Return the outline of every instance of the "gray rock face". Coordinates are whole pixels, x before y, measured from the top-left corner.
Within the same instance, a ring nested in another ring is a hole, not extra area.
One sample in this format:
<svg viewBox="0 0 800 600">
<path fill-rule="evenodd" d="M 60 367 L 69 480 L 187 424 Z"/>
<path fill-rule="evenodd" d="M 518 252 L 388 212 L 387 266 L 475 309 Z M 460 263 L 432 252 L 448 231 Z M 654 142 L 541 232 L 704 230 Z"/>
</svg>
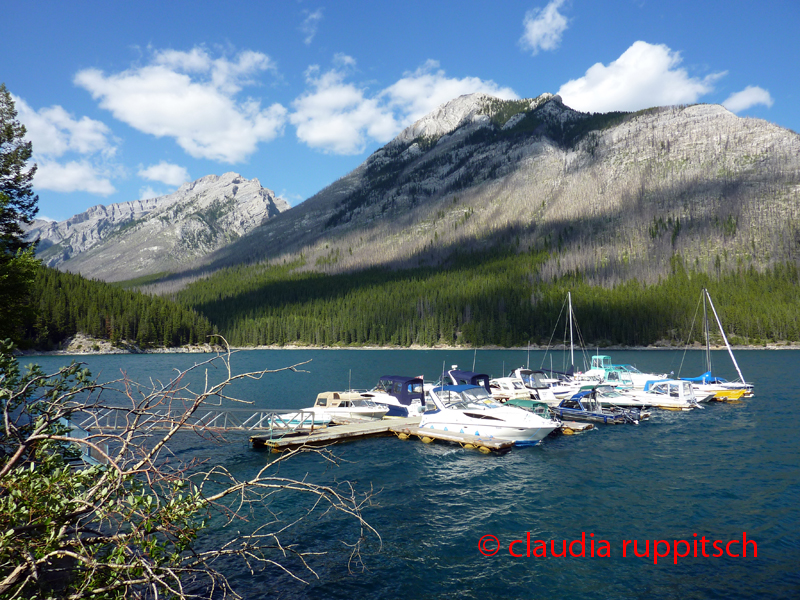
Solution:
<svg viewBox="0 0 800 600">
<path fill-rule="evenodd" d="M 553 255 L 541 271 L 548 278 L 578 271 L 603 284 L 614 284 L 632 277 L 651 282 L 668 275 L 676 258 L 695 269 L 714 274 L 741 268 L 763 269 L 776 264 L 800 262 L 800 135 L 764 121 L 738 117 L 718 105 L 660 107 L 634 113 L 590 114 L 572 110 L 557 96 L 546 94 L 533 99 L 505 101 L 478 93 L 450 101 L 414 124 L 352 171 L 299 205 L 215 254 L 211 269 L 237 264 L 243 255 L 252 260 L 299 261 L 304 269 L 335 273 L 375 267 L 408 267 L 445 264 L 452 251 L 479 251 L 497 245 L 549 250 Z"/>
<path fill-rule="evenodd" d="M 244 235 L 289 207 L 285 201 L 261 185 L 257 179 L 248 180 L 235 173 L 227 173 L 221 176 L 210 175 L 183 185 L 174 193 L 156 198 L 95 207 L 62 222 L 35 221 L 27 234 L 29 238 L 39 237 L 38 255 L 47 265 L 110 281 L 123 280 L 158 272 L 172 270 L 198 259 Z"/>
</svg>

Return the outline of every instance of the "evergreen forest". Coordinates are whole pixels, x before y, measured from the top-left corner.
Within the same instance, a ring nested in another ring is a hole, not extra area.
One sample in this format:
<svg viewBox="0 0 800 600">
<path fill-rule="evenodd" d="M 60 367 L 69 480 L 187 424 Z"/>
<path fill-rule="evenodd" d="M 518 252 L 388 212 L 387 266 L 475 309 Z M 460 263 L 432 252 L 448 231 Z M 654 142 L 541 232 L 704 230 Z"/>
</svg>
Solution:
<svg viewBox="0 0 800 600">
<path fill-rule="evenodd" d="M 800 340 L 800 301 L 797 265 L 778 265 L 762 273 L 750 268 L 715 277 L 689 269 L 679 255 L 673 256 L 670 275 L 653 286 L 630 280 L 610 288 L 588 284 L 578 272 L 543 282 L 538 269 L 551 255 L 546 252 L 499 251 L 489 255 L 468 254 L 456 257 L 449 268 L 397 270 L 373 269 L 350 274 L 328 275 L 298 271 L 301 263 L 278 266 L 241 266 L 221 271 L 191 285 L 176 296 L 180 303 L 206 316 L 232 344 L 241 346 L 294 344 L 319 346 L 384 345 L 401 347 L 447 345 L 520 347 L 530 343 L 543 345 L 563 341 L 566 321 L 565 298 L 571 292 L 575 318 L 585 343 L 604 347 L 613 344 L 640 346 L 662 343 L 678 345 L 702 340 L 702 308 L 697 316 L 701 289 L 708 288 L 731 343 L 748 344 Z"/>
<path fill-rule="evenodd" d="M 24 334 L 24 345 L 45 349 L 51 349 L 68 337 L 80 332 L 90 336 L 118 343 L 125 341 L 133 342 L 142 348 L 166 346 L 171 347 L 208 342 L 207 336 L 215 332 L 208 319 L 194 311 L 165 298 L 122 289 L 99 281 L 86 279 L 81 276 L 42 266 L 37 271 L 30 295 L 35 320 L 26 324 Z"/>
</svg>

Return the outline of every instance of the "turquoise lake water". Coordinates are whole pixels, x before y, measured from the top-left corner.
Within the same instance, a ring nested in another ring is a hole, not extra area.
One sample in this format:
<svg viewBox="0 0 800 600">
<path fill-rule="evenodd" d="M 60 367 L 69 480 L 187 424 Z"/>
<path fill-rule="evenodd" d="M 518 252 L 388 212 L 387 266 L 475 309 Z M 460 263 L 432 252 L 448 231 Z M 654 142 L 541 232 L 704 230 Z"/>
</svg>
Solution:
<svg viewBox="0 0 800 600">
<path fill-rule="evenodd" d="M 800 351 L 736 351 L 736 356 L 747 380 L 756 384 L 756 396 L 739 405 L 715 405 L 686 413 L 655 411 L 652 419 L 637 426 L 609 426 L 575 436 L 551 436 L 535 448 L 515 449 L 503 455 L 487 455 L 444 443 L 425 444 L 390 437 L 340 444 L 333 449 L 341 464 L 334 468 L 313 456 L 300 456 L 282 466 L 281 474 L 322 483 L 351 482 L 357 491 L 376 494 L 364 515 L 380 534 L 382 544 L 368 536 L 360 564 L 348 571 L 349 550 L 341 543 L 355 541 L 359 533 L 352 520 L 336 515 L 305 521 L 283 540 L 326 555 L 308 558 L 319 578 L 300 572 L 309 584 L 298 583 L 275 568 L 252 575 L 237 563 L 221 566 L 244 598 L 606 598 L 800 598 Z M 308 361 L 299 372 L 280 372 L 234 386 L 231 394 L 261 408 L 299 408 L 311 405 L 318 391 L 372 387 L 381 375 L 423 375 L 430 380 L 453 364 L 498 376 L 522 365 L 562 367 L 564 355 L 522 351 L 254 350 L 233 355 L 235 372 L 280 368 Z M 80 357 L 102 381 L 118 378 L 121 368 L 134 380 L 169 379 L 173 369 L 184 369 L 210 356 L 172 354 Z M 176 449 L 183 457 L 194 456 L 222 463 L 240 477 L 251 476 L 275 456 L 249 447 L 246 434 L 231 434 L 228 444 L 214 446 L 197 438 L 183 440 Z M 640 370 L 699 375 L 705 355 L 698 351 L 609 351 L 615 363 L 634 363 Z M 283 522 L 298 517 L 304 502 L 284 496 L 268 508 Z M 716 374 L 733 379 L 737 376 L 725 352 L 713 352 Z M 53 369 L 70 358 L 49 356 L 21 359 Z M 266 522 L 272 514 L 261 507 L 250 516 L 251 526 Z M 528 532 L 533 554 L 547 542 L 547 557 L 526 556 Z M 204 544 L 226 539 L 224 531 L 210 531 Z M 714 557 L 713 541 L 721 541 L 722 556 Z M 695 558 L 694 541 L 707 539 L 705 558 L 701 541 Z M 566 546 L 567 556 L 551 556 L 551 540 L 558 555 Z M 586 556 L 571 556 L 579 553 L 584 538 Z M 747 556 L 740 556 L 745 533 Z"/>
</svg>

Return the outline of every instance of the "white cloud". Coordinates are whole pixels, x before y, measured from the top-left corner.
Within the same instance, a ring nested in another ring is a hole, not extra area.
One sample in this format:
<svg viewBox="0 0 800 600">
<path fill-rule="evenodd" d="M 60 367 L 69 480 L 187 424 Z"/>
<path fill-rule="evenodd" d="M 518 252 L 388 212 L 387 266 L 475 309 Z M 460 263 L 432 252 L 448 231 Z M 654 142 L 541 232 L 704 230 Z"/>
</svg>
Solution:
<svg viewBox="0 0 800 600">
<path fill-rule="evenodd" d="M 301 25 L 300 30 L 305 35 L 304 42 L 307 45 L 311 44 L 318 30 L 318 28 L 323 16 L 321 8 L 313 12 L 306 11 L 307 16 Z"/>
<path fill-rule="evenodd" d="M 159 137 L 172 137 L 190 156 L 232 163 L 242 161 L 255 152 L 259 143 L 272 140 L 282 132 L 286 117 L 286 109 L 277 103 L 263 109 L 257 99 L 237 99 L 236 95 L 243 87 L 256 83 L 256 76 L 265 71 L 275 71 L 274 63 L 266 55 L 250 51 L 242 52 L 233 61 L 223 58 L 212 59 L 204 49 L 196 48 L 189 52 L 170 50 L 156 52 L 149 64 L 107 76 L 97 69 L 87 69 L 77 73 L 74 83 L 88 90 L 104 109 L 110 110 L 113 116 L 140 131 Z"/>
<path fill-rule="evenodd" d="M 655 45 L 640 41 L 633 44 L 616 60 L 607 66 L 598 63 L 589 68 L 582 78 L 564 83 L 558 92 L 565 104 L 576 110 L 595 112 L 622 111 L 633 111 L 651 107 L 697 102 L 700 97 L 711 92 L 715 81 L 726 74 L 725 72 L 708 75 L 702 79 L 689 76 L 685 69 L 679 68 L 682 59 L 678 52 L 674 52 L 665 45 Z"/>
<path fill-rule="evenodd" d="M 309 146 L 336 154 L 356 154 L 362 152 L 368 140 L 388 141 L 398 128 L 392 113 L 375 98 L 366 98 L 366 91 L 344 81 L 346 76 L 344 71 L 331 70 L 320 75 L 319 68 L 315 66 L 306 71 L 306 81 L 312 88 L 293 101 L 294 112 L 288 118 L 296 126 L 298 138 Z"/>
<path fill-rule="evenodd" d="M 47 190 L 61 192 L 85 192 L 106 196 L 116 191 L 108 176 L 105 168 L 96 163 L 105 163 L 115 155 L 117 149 L 109 128 L 103 123 L 85 116 L 78 119 L 58 105 L 35 110 L 24 99 L 14 96 L 19 121 L 27 128 L 26 138 L 32 143 L 33 159 L 39 166 L 34 178 L 34 185 L 37 190 Z"/>
<path fill-rule="evenodd" d="M 492 80 L 484 81 L 475 77 L 467 77 L 460 79 L 448 78 L 443 70 L 439 69 L 439 62 L 429 59 L 425 64 L 412 73 L 406 73 L 404 77 L 384 90 L 381 95 L 388 99 L 388 104 L 397 111 L 397 119 L 403 127 L 411 124 L 443 104 L 462 95 L 481 92 L 505 99 L 515 99 L 519 96 L 510 88 L 497 86 Z"/>
<path fill-rule="evenodd" d="M 166 194 L 156 191 L 152 186 L 146 186 L 139 189 L 139 200 L 145 200 L 158 197 Z"/>
<path fill-rule="evenodd" d="M 147 180 L 160 182 L 172 186 L 178 186 L 185 182 L 189 181 L 189 174 L 186 168 L 173 164 L 162 161 L 157 164 L 139 170 L 138 175 Z"/>
<path fill-rule="evenodd" d="M 116 192 L 115 188 L 108 177 L 104 176 L 97 167 L 86 161 L 70 161 L 64 164 L 56 162 L 38 161 L 38 168 L 34 178 L 34 186 L 40 190 L 48 190 L 58 192 L 77 192 L 81 191 L 103 196 L 107 196 Z"/>
<path fill-rule="evenodd" d="M 112 156 L 116 150 L 110 139 L 111 135 L 110 129 L 103 123 L 86 117 L 76 119 L 60 106 L 53 106 L 36 111 L 20 98 L 14 97 L 19 120 L 26 127 L 28 140 L 32 142 L 34 151 L 39 155 L 58 157 L 70 151 L 85 154 L 100 152 Z"/>
<path fill-rule="evenodd" d="M 368 89 L 346 81 L 349 72 L 347 68 L 356 66 L 354 59 L 345 55 L 337 55 L 334 62 L 342 67 L 321 73 L 318 66 L 312 66 L 306 73 L 307 82 L 311 88 L 293 102 L 294 111 L 289 117 L 290 122 L 296 126 L 298 138 L 311 147 L 335 154 L 356 154 L 362 152 L 369 141 L 388 142 L 405 127 L 447 101 L 464 94 L 483 92 L 506 98 L 517 98 L 512 89 L 497 86 L 494 82 L 472 77 L 460 79 L 448 78 L 437 62 L 429 61 L 412 73 L 406 73 L 404 77 L 383 90 L 370 94 Z"/>
<path fill-rule="evenodd" d="M 759 104 L 771 107 L 775 102 L 768 91 L 756 86 L 747 86 L 744 90 L 734 93 L 722 103 L 725 108 L 735 113 L 741 112 Z"/>
<path fill-rule="evenodd" d="M 527 11 L 523 22 L 524 32 L 520 42 L 524 48 L 528 49 L 535 55 L 541 50 L 555 50 L 560 44 L 562 36 L 568 25 L 568 19 L 558 11 L 566 0 L 551 0 L 544 9 L 538 8 Z"/>
</svg>

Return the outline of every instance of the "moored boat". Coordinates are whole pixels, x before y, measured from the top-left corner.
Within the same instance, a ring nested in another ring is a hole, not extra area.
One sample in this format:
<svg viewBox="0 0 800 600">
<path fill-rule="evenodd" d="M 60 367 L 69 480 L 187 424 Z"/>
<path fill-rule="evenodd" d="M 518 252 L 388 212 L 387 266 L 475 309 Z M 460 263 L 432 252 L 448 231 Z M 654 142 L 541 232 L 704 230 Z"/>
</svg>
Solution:
<svg viewBox="0 0 800 600">
<path fill-rule="evenodd" d="M 524 384 L 521 379 L 510 377 L 492 378 L 489 383 L 492 397 L 499 402 L 504 403 L 512 399 L 531 399 L 531 392 Z"/>
<path fill-rule="evenodd" d="M 387 406 L 377 404 L 372 398 L 366 397 L 358 392 L 346 392 L 330 391 L 318 394 L 314 405 L 306 410 L 314 413 L 323 417 L 327 416 L 331 418 L 340 417 L 363 419 L 381 419 L 389 410 Z"/>
<path fill-rule="evenodd" d="M 421 418 L 420 429 L 430 429 L 447 432 L 473 435 L 485 438 L 498 438 L 514 441 L 517 446 L 535 445 L 550 433 L 560 426 L 559 422 L 551 418 L 515 406 L 500 404 L 481 386 L 468 384 L 439 386 L 427 392 L 428 402 L 434 405 L 435 409 L 427 411 Z"/>
<path fill-rule="evenodd" d="M 643 390 L 624 390 L 623 394 L 641 402 L 645 405 L 668 410 L 690 410 L 694 408 L 703 408 L 697 402 L 691 382 L 672 379 L 649 381 Z"/>
<path fill-rule="evenodd" d="M 638 424 L 642 417 L 640 410 L 635 408 L 625 409 L 618 407 L 604 407 L 597 399 L 595 389 L 589 389 L 574 394 L 571 398 L 562 400 L 558 406 L 550 408 L 561 420 L 610 424 Z"/>
<path fill-rule="evenodd" d="M 731 400 L 737 400 L 743 397 L 753 397 L 753 385 L 746 382 L 740 369 L 707 289 L 703 288 L 701 295 L 701 300 L 703 304 L 703 322 L 706 351 L 706 372 L 697 377 L 681 379 L 692 383 L 693 388 L 698 398 L 705 401 L 718 400 L 722 401 Z M 739 381 L 729 381 L 712 375 L 712 368 L 709 323 L 707 304 L 711 309 L 719 329 L 720 334 L 733 364 L 739 377 Z"/>
<path fill-rule="evenodd" d="M 422 377 L 411 377 L 388 375 L 380 378 L 376 386 L 371 390 L 360 393 L 365 397 L 380 405 L 387 407 L 388 411 L 384 416 L 397 418 L 414 417 L 422 414 L 425 410 L 424 383 Z"/>
</svg>

